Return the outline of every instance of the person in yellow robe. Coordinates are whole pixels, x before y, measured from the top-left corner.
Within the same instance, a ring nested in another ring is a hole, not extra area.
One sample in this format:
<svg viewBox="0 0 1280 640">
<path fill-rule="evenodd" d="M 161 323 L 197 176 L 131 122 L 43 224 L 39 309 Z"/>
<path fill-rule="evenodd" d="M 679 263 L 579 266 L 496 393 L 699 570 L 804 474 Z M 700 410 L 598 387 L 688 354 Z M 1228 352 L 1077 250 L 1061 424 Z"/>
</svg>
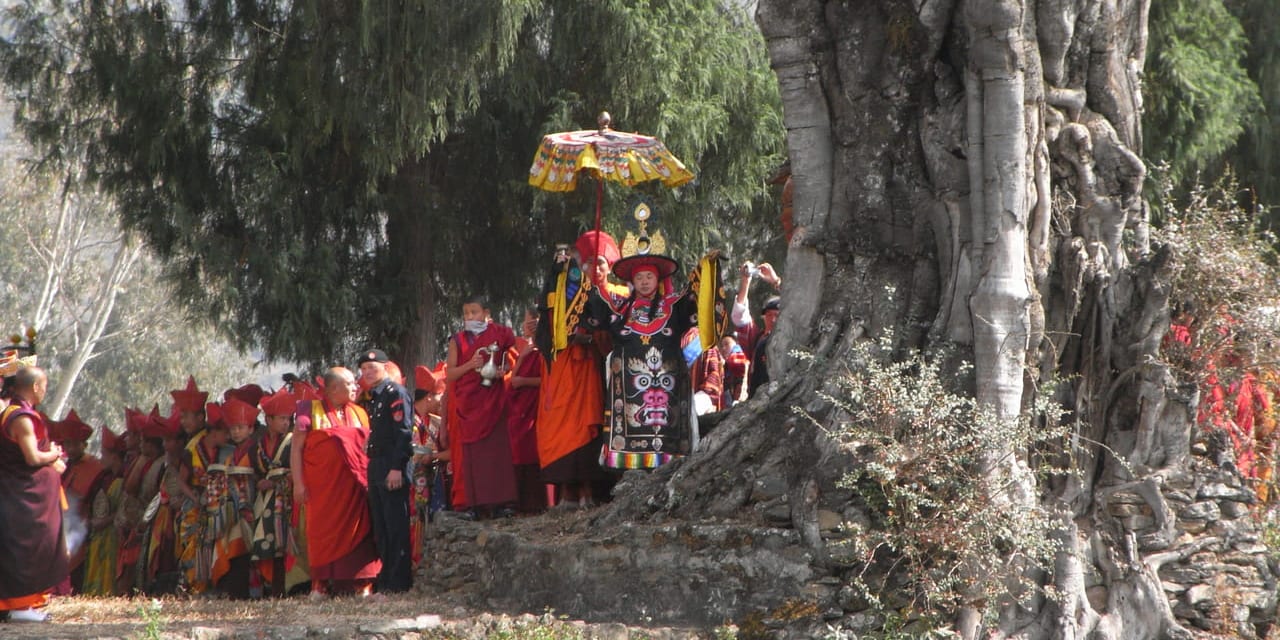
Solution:
<svg viewBox="0 0 1280 640">
<path fill-rule="evenodd" d="M 115 521 L 124 495 L 123 458 L 125 450 L 125 440 L 103 425 L 101 440 L 101 459 L 106 471 L 105 488 L 96 494 L 91 508 L 90 527 L 91 531 L 87 547 L 86 564 L 82 591 L 88 595 L 104 596 L 115 595 L 120 534 Z"/>
</svg>

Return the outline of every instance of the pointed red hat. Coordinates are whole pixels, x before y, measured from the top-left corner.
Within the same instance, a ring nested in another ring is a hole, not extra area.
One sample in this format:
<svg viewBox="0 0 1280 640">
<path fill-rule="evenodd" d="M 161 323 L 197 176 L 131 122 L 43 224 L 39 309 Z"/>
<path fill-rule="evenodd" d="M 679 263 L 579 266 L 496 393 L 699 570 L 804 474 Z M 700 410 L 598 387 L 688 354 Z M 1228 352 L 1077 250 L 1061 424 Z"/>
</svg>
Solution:
<svg viewBox="0 0 1280 640">
<path fill-rule="evenodd" d="M 125 439 L 120 435 L 118 435 L 108 427 L 104 425 L 102 428 L 102 437 L 101 448 L 105 451 L 109 450 L 111 451 L 122 452 L 126 450 Z"/>
<path fill-rule="evenodd" d="M 208 397 L 208 392 L 200 391 L 197 386 L 193 376 L 189 376 L 189 380 L 185 389 L 171 391 L 170 394 L 174 399 L 175 406 L 184 411 L 200 411 L 204 406 Z"/>
<path fill-rule="evenodd" d="M 433 393 L 444 393 L 446 389 L 446 381 L 444 368 L 446 363 L 442 362 L 437 364 L 434 370 L 422 365 L 415 366 L 415 388 L 429 391 Z"/>
<path fill-rule="evenodd" d="M 215 403 L 208 403 L 205 405 L 206 419 L 207 426 L 212 427 L 225 429 L 226 425 L 223 412 L 221 406 Z"/>
<path fill-rule="evenodd" d="M 87 441 L 92 435 L 93 431 L 93 427 L 81 420 L 74 410 L 71 410 L 63 420 L 54 423 L 56 435 L 51 434 L 51 439 L 59 442 L 63 442 L 72 440 Z"/>
<path fill-rule="evenodd" d="M 233 398 L 237 399 L 252 406 L 256 406 L 265 394 L 265 391 L 257 384 L 250 383 L 235 389 L 228 389 L 224 394 L 224 401 Z"/>
<path fill-rule="evenodd" d="M 291 416 L 295 413 L 298 397 L 284 389 L 267 396 L 260 400 L 259 405 L 267 416 L 278 416 L 287 415 Z"/>
<path fill-rule="evenodd" d="M 138 410 L 133 408 L 125 408 L 125 432 L 129 431 L 140 432 L 143 427 L 149 422 L 149 417 L 145 414 Z"/>
<path fill-rule="evenodd" d="M 146 424 L 141 428 L 140 433 L 144 438 L 159 438 L 163 439 L 173 436 L 180 430 L 179 413 L 175 411 L 173 416 L 167 417 L 162 416 L 157 412 L 153 412 L 148 418 Z"/>
<path fill-rule="evenodd" d="M 233 396 L 222 404 L 222 411 L 226 425 L 254 425 L 259 413 L 258 406 L 249 404 Z"/>
<path fill-rule="evenodd" d="M 297 401 L 306 400 L 319 400 L 323 398 L 316 387 L 304 381 L 299 380 L 293 384 L 293 392 Z"/>
<path fill-rule="evenodd" d="M 139 435 L 144 435 L 147 430 L 154 423 L 166 421 L 159 409 L 158 404 L 153 404 L 153 407 L 149 414 L 140 418 L 138 427 L 136 430 Z"/>
<path fill-rule="evenodd" d="M 416 365 L 414 371 L 414 375 L 415 389 L 427 390 L 430 391 L 434 389 L 435 385 L 435 377 L 433 372 L 426 365 Z"/>
</svg>

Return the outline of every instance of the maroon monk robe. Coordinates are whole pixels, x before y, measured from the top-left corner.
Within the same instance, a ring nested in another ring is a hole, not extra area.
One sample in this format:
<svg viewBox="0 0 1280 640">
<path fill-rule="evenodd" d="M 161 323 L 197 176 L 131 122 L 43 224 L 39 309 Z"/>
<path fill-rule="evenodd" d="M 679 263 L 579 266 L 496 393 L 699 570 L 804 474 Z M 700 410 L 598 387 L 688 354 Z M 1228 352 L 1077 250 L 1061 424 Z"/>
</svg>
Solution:
<svg viewBox="0 0 1280 640">
<path fill-rule="evenodd" d="M 537 415 L 537 405 L 540 388 L 535 385 L 517 388 L 510 388 L 507 395 L 508 409 L 508 427 L 513 463 L 517 465 L 539 464 L 535 423 Z M 543 363 L 540 355 L 536 348 L 531 350 L 522 358 L 518 358 L 511 377 L 541 378 Z"/>
<path fill-rule="evenodd" d="M 34 424 L 36 438 L 42 451 L 48 450 L 49 442 L 47 428 L 41 416 L 24 400 L 6 410 L 0 429 L 0 599 L 17 598 L 43 592 L 61 583 L 68 575 L 68 561 L 63 537 L 60 475 L 50 466 L 30 467 L 12 434 L 12 424 L 19 415 L 27 415 Z"/>
<path fill-rule="evenodd" d="M 486 387 L 477 369 L 465 373 L 455 381 L 451 401 L 455 403 L 458 425 L 459 445 L 463 449 L 461 470 L 454 469 L 463 475 L 468 504 L 471 508 L 505 505 L 516 501 L 517 493 L 506 420 L 507 408 L 505 385 L 499 378 Z M 514 333 L 505 326 L 489 323 L 484 331 L 474 334 L 464 331 L 455 335 L 452 340 L 457 363 L 465 363 L 479 349 L 497 345 L 497 359 L 515 344 Z"/>
<path fill-rule="evenodd" d="M 546 509 L 546 490 L 541 477 L 538 453 L 538 439 L 536 431 L 536 420 L 538 413 L 539 386 L 526 386 L 518 388 L 509 387 L 507 392 L 508 410 L 508 426 L 512 458 L 517 484 L 518 501 L 517 508 L 522 513 L 535 513 Z M 541 378 L 544 362 L 537 348 L 530 348 L 521 358 L 518 346 L 509 352 L 516 358 L 511 378 Z"/>
</svg>

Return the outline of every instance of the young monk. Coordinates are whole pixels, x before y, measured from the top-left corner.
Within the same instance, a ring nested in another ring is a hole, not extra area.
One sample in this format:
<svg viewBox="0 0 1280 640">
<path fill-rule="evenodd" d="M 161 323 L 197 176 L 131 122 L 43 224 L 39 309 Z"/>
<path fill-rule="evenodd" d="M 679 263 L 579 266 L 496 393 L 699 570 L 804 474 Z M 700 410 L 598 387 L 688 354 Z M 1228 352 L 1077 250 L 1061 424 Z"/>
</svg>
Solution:
<svg viewBox="0 0 1280 640">
<path fill-rule="evenodd" d="M 159 581 L 173 575 L 178 570 L 178 555 L 181 549 L 177 541 L 179 515 L 195 507 L 199 499 L 182 477 L 185 436 L 182 432 L 179 413 L 175 412 L 165 422 L 161 433 L 163 457 L 160 496 L 155 514 L 149 525 L 145 576 L 148 589 L 156 586 Z"/>
<path fill-rule="evenodd" d="M 206 592 L 211 587 L 214 544 L 222 532 L 224 521 L 221 514 L 222 495 L 226 488 L 225 465 L 224 445 L 229 441 L 229 434 L 225 424 L 219 420 L 210 424 L 187 444 L 181 469 L 182 479 L 195 497 L 195 508 L 185 511 L 178 527 L 178 543 L 181 547 L 179 563 L 184 573 L 186 587 L 191 593 L 198 594 Z"/>
<path fill-rule="evenodd" d="M 83 586 L 83 592 L 88 595 L 109 596 L 115 593 L 119 532 L 115 524 L 115 518 L 123 497 L 124 479 L 122 475 L 124 447 L 124 439 L 103 425 L 101 439 L 101 458 L 107 474 L 103 489 L 97 493 L 91 508 L 90 529 Z"/>
<path fill-rule="evenodd" d="M 155 574 L 147 567 L 147 561 L 150 556 L 150 522 L 147 517 L 154 519 L 165 468 L 163 439 L 171 432 L 180 429 L 176 421 L 161 416 L 157 409 L 152 412 L 138 431 L 140 462 L 133 475 L 125 478 L 125 494 L 130 506 L 130 515 L 136 517 L 128 534 L 129 539 L 137 540 L 138 557 L 134 562 L 135 570 L 132 579 L 135 590 L 146 590 Z"/>
<path fill-rule="evenodd" d="M 444 423 L 444 362 L 438 362 L 434 370 L 422 365 L 417 366 L 414 375 L 417 389 L 413 393 L 413 412 L 417 417 L 417 427 L 412 441 L 416 444 L 414 462 L 416 473 L 413 483 L 421 488 L 419 513 L 426 516 L 424 522 L 429 521 L 435 512 L 449 507 L 449 489 L 453 484 L 453 474 L 449 449 L 449 432 Z"/>
<path fill-rule="evenodd" d="M 232 395 L 221 405 L 232 449 L 226 461 L 226 490 L 220 507 L 225 525 L 222 534 L 216 542 L 211 578 L 221 592 L 234 598 L 261 597 L 261 582 L 249 557 L 249 548 L 252 538 L 253 513 L 256 485 L 253 464 L 253 441 L 251 437 L 256 427 L 258 408 Z"/>
<path fill-rule="evenodd" d="M 415 422 L 413 438 L 414 450 L 411 492 L 411 544 L 414 566 L 418 567 L 422 558 L 426 524 L 436 511 L 443 509 L 448 503 L 448 465 L 450 457 L 447 433 L 442 415 L 442 402 L 445 386 L 443 363 L 439 363 L 439 371 L 434 371 L 423 365 L 415 367 L 415 388 L 414 402 Z"/>
<path fill-rule="evenodd" d="M 272 595 L 282 596 L 288 593 L 294 585 L 305 583 L 308 579 L 305 562 L 297 563 L 297 548 L 296 531 L 291 525 L 293 489 L 289 463 L 293 436 L 293 419 L 297 398 L 286 389 L 261 399 L 260 405 L 266 417 L 266 430 L 254 448 L 253 464 L 257 475 L 257 496 L 254 507 L 252 556 L 265 583 Z"/>
<path fill-rule="evenodd" d="M 144 495 L 144 485 L 148 479 L 158 480 L 157 453 L 148 448 L 144 455 L 143 432 L 153 420 L 160 420 L 157 406 L 153 408 L 151 415 L 135 411 L 128 416 L 124 438 L 126 450 L 123 473 L 124 483 L 122 500 L 116 516 L 116 523 L 120 536 L 117 563 L 117 574 L 116 593 L 122 595 L 129 594 L 145 585 L 137 584 L 137 569 L 141 559 L 145 526 L 144 515 L 150 499 L 150 495 Z"/>
<path fill-rule="evenodd" d="M 93 428 L 81 420 L 73 409 L 63 420 L 52 422 L 50 430 L 52 440 L 62 446 L 66 456 L 67 469 L 62 473 L 61 480 L 65 495 L 72 509 L 64 515 L 64 527 L 67 531 L 71 571 L 69 580 L 71 593 L 83 592 L 87 543 L 88 523 L 96 496 L 110 479 L 106 477 L 103 463 L 96 457 L 86 453 L 86 445 L 93 432 Z"/>
<path fill-rule="evenodd" d="M 517 494 L 507 426 L 507 402 L 502 378 L 506 368 L 504 353 L 515 344 L 515 336 L 509 328 L 492 322 L 487 302 L 474 296 L 462 305 L 463 329 L 451 338 L 447 362 L 446 377 L 452 385 L 450 430 L 456 433 L 454 452 L 455 483 L 463 486 L 463 503 L 474 516 L 512 516 Z"/>
<path fill-rule="evenodd" d="M 546 508 L 546 492 L 540 475 L 537 433 L 536 429 L 539 393 L 542 380 L 542 359 L 533 340 L 539 319 L 537 309 L 529 309 L 525 313 L 522 325 L 522 337 L 518 338 L 516 346 L 511 349 L 515 362 L 508 380 L 508 426 L 511 445 L 511 453 L 517 481 L 518 510 L 523 513 L 538 513 Z"/>
</svg>

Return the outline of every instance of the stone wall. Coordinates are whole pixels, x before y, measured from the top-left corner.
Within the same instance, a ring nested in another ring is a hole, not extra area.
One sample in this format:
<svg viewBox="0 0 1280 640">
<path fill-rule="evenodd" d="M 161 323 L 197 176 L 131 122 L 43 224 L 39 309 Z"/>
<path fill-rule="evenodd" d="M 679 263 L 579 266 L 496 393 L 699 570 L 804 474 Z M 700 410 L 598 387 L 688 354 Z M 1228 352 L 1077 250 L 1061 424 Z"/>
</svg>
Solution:
<svg viewBox="0 0 1280 640">
<path fill-rule="evenodd" d="M 444 513 L 429 529 L 420 589 L 441 590 L 474 606 L 512 612 L 554 613 L 590 621 L 650 625 L 682 625 L 709 630 L 732 622 L 744 637 L 819 638 L 831 623 L 860 633 L 878 630 L 882 623 L 846 585 L 851 573 L 865 570 L 856 558 L 841 557 L 844 522 L 866 520 L 849 500 L 849 492 L 831 488 L 816 513 L 825 556 L 817 560 L 796 531 L 768 514 L 777 501 L 750 501 L 741 513 L 753 524 L 709 515 L 700 524 L 660 518 L 647 523 L 600 526 L 602 511 L 576 511 L 503 521 L 469 522 Z M 1080 528 L 1100 559 L 1091 569 L 1089 600 L 1098 611 L 1106 612 L 1109 595 L 1102 577 L 1110 565 L 1143 563 L 1157 573 L 1179 624 L 1212 637 L 1264 638 L 1275 620 L 1277 567 L 1263 540 L 1253 509 L 1254 495 L 1231 466 L 1221 467 L 1202 455 L 1194 457 L 1189 474 L 1168 474 L 1101 490 L 1094 523 Z M 909 603 L 909 594 L 888 584 L 882 601 L 891 608 Z"/>
<path fill-rule="evenodd" d="M 794 531 L 734 524 L 702 524 L 628 525 L 590 534 L 590 513 L 554 514 L 539 516 L 541 526 L 532 528 L 519 521 L 471 522 L 445 515 L 429 529 L 425 566 L 420 578 L 428 588 L 467 594 L 474 606 L 487 605 L 510 611 L 541 612 L 545 609 L 590 621 L 625 621 L 643 624 L 683 624 L 709 628 L 750 617 L 753 613 L 774 610 L 788 601 L 806 595 L 821 578 Z"/>
<path fill-rule="evenodd" d="M 1168 517 L 1159 518 L 1160 504 L 1155 506 L 1139 491 L 1125 489 L 1106 495 L 1105 510 L 1136 540 L 1146 556 L 1169 559 L 1159 564 L 1157 572 L 1176 617 L 1186 628 L 1241 638 L 1264 638 L 1275 621 L 1277 578 L 1276 560 L 1263 543 L 1261 524 L 1255 514 L 1255 493 L 1245 485 L 1232 467 L 1221 468 L 1198 456 L 1192 462 L 1193 473 L 1164 475 L 1158 492 L 1167 505 Z M 1105 591 L 1094 591 L 1090 600 L 1105 602 Z"/>
</svg>

